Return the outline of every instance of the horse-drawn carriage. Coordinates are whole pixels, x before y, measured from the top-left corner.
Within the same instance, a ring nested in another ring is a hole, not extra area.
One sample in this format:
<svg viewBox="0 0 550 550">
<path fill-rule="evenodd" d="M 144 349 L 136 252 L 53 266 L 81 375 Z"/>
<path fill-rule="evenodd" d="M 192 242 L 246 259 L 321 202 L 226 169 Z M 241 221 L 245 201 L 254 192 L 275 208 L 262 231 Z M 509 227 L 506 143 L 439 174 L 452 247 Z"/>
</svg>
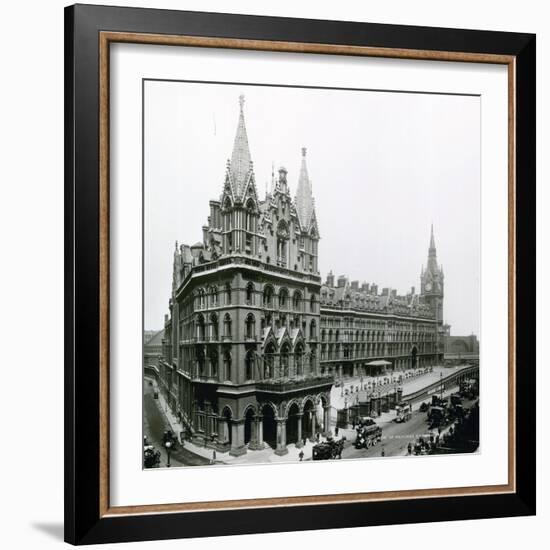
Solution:
<svg viewBox="0 0 550 550">
<path fill-rule="evenodd" d="M 345 437 L 338 440 L 336 440 L 329 436 L 326 441 L 317 444 L 313 447 L 312 454 L 312 459 L 315 460 L 342 459 L 342 452 L 344 447 Z"/>
<path fill-rule="evenodd" d="M 362 448 L 369 448 L 374 445 L 375 445 L 382 439 L 382 430 L 371 417 L 360 417 L 356 429 L 357 434 L 355 442 L 355 446 L 357 449 Z"/>
</svg>

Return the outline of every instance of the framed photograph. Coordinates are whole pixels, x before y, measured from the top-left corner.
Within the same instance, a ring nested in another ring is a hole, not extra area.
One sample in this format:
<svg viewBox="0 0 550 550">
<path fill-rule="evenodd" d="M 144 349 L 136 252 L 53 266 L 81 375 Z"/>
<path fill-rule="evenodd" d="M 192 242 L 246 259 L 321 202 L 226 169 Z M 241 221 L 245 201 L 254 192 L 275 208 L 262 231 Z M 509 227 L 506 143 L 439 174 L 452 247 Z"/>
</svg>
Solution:
<svg viewBox="0 0 550 550">
<path fill-rule="evenodd" d="M 66 498 L 65 537 L 69 543 L 82 544 L 528 515 L 535 514 L 535 36 L 526 34 L 80 5 L 65 9 L 66 363 Z"/>
</svg>

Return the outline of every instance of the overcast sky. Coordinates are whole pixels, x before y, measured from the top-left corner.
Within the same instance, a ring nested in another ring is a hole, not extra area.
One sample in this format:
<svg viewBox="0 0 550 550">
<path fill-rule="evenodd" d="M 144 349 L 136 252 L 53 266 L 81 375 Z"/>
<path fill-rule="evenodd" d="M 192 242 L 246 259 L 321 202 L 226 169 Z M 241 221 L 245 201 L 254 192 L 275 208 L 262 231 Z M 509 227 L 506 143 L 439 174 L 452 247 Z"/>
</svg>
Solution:
<svg viewBox="0 0 550 550">
<path fill-rule="evenodd" d="M 201 239 L 209 211 L 209 200 L 221 197 L 226 163 L 231 154 L 238 117 L 238 96 L 244 93 L 246 124 L 258 191 L 262 199 L 271 179 L 272 164 L 286 166 L 292 195 L 296 192 L 302 147 L 307 147 L 308 170 L 312 183 L 321 238 L 319 245 L 319 266 L 323 282 L 330 268 L 335 274 L 397 289 L 401 295 L 414 286 L 419 290 L 421 266 L 427 262 L 430 228 L 433 222 L 438 258 L 445 275 L 444 317 L 454 335 L 479 334 L 480 316 L 480 101 L 478 97 L 363 91 L 331 90 L 147 81 L 145 85 L 144 118 L 145 319 L 144 329 L 162 329 L 171 288 L 174 242 L 193 244 Z"/>
</svg>

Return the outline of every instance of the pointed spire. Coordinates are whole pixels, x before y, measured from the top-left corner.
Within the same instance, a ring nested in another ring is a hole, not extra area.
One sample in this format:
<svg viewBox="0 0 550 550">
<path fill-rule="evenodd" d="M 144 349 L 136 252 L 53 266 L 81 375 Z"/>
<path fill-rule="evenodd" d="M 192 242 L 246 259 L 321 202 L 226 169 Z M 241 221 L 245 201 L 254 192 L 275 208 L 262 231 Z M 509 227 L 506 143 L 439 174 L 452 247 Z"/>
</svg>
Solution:
<svg viewBox="0 0 550 550">
<path fill-rule="evenodd" d="M 432 273 L 432 276 L 439 272 L 440 268 L 438 267 L 437 258 L 437 254 L 434 235 L 433 224 L 431 226 L 430 241 L 428 253 L 428 260 L 426 268 L 426 272 Z"/>
<path fill-rule="evenodd" d="M 430 243 L 430 247 L 428 248 L 435 250 L 436 247 L 435 246 L 434 234 L 433 227 L 433 222 L 431 225 L 431 232 Z"/>
<path fill-rule="evenodd" d="M 314 205 L 311 182 L 308 175 L 306 156 L 307 150 L 304 146 L 302 149 L 302 158 L 298 185 L 295 200 L 297 213 L 301 224 L 304 229 L 308 229 L 314 210 Z"/>
<path fill-rule="evenodd" d="M 252 169 L 252 164 L 244 116 L 244 107 L 245 97 L 241 94 L 239 98 L 240 111 L 237 129 L 235 137 L 230 165 L 230 170 L 233 186 L 233 190 L 236 196 L 240 198 L 248 179 L 249 173 Z"/>
</svg>

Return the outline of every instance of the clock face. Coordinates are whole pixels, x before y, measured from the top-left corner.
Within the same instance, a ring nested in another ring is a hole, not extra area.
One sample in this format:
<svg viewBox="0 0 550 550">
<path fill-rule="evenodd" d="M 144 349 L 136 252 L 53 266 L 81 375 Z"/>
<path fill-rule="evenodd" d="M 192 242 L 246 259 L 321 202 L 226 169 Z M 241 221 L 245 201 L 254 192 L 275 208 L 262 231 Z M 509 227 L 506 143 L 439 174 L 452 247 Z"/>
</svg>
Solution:
<svg viewBox="0 0 550 550">
<path fill-rule="evenodd" d="M 432 284 L 429 282 L 427 282 L 425 287 L 428 292 L 432 290 Z"/>
</svg>

